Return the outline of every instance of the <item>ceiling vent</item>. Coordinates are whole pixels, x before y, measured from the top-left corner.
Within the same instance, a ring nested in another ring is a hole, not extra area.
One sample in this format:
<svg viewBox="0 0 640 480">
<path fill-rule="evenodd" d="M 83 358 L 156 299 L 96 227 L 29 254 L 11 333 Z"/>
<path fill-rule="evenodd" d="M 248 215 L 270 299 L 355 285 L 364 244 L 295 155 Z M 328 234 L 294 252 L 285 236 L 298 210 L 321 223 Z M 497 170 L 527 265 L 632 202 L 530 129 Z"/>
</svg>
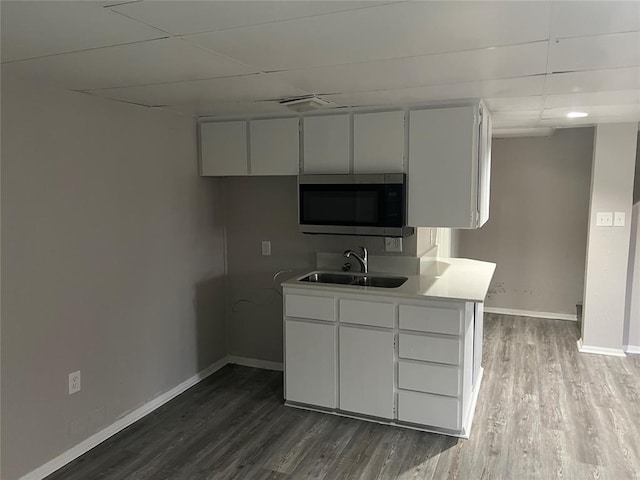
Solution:
<svg viewBox="0 0 640 480">
<path fill-rule="evenodd" d="M 284 106 L 299 113 L 306 112 L 329 107 L 334 105 L 333 103 L 314 94 L 301 97 L 297 97 L 281 100 L 279 103 Z"/>
</svg>

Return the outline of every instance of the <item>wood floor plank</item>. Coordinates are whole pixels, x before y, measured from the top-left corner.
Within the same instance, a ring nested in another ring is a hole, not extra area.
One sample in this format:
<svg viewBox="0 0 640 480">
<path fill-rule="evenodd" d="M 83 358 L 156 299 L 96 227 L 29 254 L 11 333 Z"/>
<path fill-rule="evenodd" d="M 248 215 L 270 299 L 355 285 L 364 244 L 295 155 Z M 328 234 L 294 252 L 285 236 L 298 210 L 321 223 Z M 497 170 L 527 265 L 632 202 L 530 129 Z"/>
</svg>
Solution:
<svg viewBox="0 0 640 480">
<path fill-rule="evenodd" d="M 483 364 L 485 371 L 470 439 L 464 440 L 286 407 L 282 398 L 282 373 L 229 365 L 47 478 L 51 480 L 206 480 L 247 479 L 251 480 L 336 479 L 523 480 L 640 480 L 640 355 L 617 358 L 578 353 L 576 343 L 579 334 L 575 322 L 559 321 L 487 314 L 484 341 Z"/>
</svg>

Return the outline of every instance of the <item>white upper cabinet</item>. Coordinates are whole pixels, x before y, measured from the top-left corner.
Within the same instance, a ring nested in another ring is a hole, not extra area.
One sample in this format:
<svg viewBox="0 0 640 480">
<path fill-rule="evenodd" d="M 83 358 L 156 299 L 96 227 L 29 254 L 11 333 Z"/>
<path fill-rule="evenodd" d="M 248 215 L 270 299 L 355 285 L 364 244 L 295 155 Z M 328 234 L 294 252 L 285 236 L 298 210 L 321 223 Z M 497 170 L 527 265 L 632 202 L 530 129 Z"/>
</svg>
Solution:
<svg viewBox="0 0 640 480">
<path fill-rule="evenodd" d="M 405 144 L 404 111 L 391 111 L 389 112 L 382 112 L 354 114 L 353 138 L 354 146 L 354 173 L 402 173 L 404 164 L 404 148 Z"/>
<path fill-rule="evenodd" d="M 409 117 L 408 200 L 408 223 L 412 226 L 462 228 L 480 228 L 489 218 L 489 192 L 491 137 L 490 116 L 481 101 L 470 105 L 455 107 L 410 110 Z"/>
<path fill-rule="evenodd" d="M 228 122 L 213 122 L 200 124 L 200 134 L 201 176 L 224 176 L 247 175 L 248 171 L 247 146 L 247 121 L 230 121 Z"/>
<path fill-rule="evenodd" d="M 350 149 L 351 143 L 350 120 L 348 113 L 339 115 L 313 116 L 303 118 L 303 174 L 317 174 L 350 173 Z"/>
<path fill-rule="evenodd" d="M 299 171 L 299 118 L 280 118 L 275 119 L 251 120 L 250 125 L 250 168 L 251 175 L 297 175 Z"/>
</svg>

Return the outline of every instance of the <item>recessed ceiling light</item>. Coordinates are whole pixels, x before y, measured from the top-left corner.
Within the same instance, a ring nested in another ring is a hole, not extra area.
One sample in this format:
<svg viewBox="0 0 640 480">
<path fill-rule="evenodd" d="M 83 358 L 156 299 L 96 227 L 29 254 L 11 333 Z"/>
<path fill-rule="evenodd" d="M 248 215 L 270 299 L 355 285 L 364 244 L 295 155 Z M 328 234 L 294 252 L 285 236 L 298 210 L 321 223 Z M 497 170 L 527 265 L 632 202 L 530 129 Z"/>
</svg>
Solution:
<svg viewBox="0 0 640 480">
<path fill-rule="evenodd" d="M 572 111 L 568 113 L 567 113 L 566 117 L 569 118 L 581 118 L 589 116 L 587 112 L 577 111 Z"/>
</svg>

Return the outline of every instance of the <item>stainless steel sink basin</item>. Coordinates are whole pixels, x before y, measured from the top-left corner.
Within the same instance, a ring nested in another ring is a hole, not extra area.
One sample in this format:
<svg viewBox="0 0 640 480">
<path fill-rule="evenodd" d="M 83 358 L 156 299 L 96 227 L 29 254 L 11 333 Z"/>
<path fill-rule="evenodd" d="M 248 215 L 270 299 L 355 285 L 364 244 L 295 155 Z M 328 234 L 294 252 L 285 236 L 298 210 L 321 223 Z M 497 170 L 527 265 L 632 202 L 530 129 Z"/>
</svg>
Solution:
<svg viewBox="0 0 640 480">
<path fill-rule="evenodd" d="M 353 274 L 326 273 L 326 272 L 317 272 L 309 275 L 299 280 L 302 281 L 317 283 L 346 284 L 351 284 L 355 277 Z"/>
<path fill-rule="evenodd" d="M 388 276 L 361 274 L 347 274 L 324 272 L 315 272 L 300 279 L 300 281 L 315 283 L 338 284 L 345 285 L 362 286 L 384 288 L 396 288 L 407 282 L 407 277 L 399 276 Z"/>
<path fill-rule="evenodd" d="M 396 288 L 402 285 L 407 281 L 407 277 L 385 276 L 374 276 L 367 275 L 363 276 L 360 276 L 355 279 L 353 285 L 376 287 L 385 288 Z"/>
</svg>

